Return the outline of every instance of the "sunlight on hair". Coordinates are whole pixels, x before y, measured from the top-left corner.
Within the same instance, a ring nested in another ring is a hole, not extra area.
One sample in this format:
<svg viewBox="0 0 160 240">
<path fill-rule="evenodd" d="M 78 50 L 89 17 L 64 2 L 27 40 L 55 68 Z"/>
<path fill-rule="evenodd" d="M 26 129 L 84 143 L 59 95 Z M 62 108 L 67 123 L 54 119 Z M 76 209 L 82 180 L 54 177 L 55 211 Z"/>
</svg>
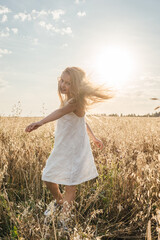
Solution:
<svg viewBox="0 0 160 240">
<path fill-rule="evenodd" d="M 160 106 L 158 106 L 153 110 L 156 110 L 160 108 Z"/>
<path fill-rule="evenodd" d="M 113 98 L 114 96 L 113 90 L 109 88 L 104 86 L 104 84 L 99 85 L 101 84 L 94 83 L 90 81 L 89 80 L 86 75 L 86 72 L 82 69 L 78 67 L 67 67 L 63 72 L 62 74 L 66 73 L 69 75 L 71 83 L 70 94 L 70 98 L 72 103 L 76 103 L 76 108 L 82 112 L 88 111 L 91 107 L 91 105 Z M 69 100 L 69 96 L 66 94 L 64 99 L 62 95 L 61 96 L 60 84 L 61 84 L 60 80 L 58 84 L 58 93 L 61 103 L 61 107 L 63 107 L 65 103 Z"/>
</svg>

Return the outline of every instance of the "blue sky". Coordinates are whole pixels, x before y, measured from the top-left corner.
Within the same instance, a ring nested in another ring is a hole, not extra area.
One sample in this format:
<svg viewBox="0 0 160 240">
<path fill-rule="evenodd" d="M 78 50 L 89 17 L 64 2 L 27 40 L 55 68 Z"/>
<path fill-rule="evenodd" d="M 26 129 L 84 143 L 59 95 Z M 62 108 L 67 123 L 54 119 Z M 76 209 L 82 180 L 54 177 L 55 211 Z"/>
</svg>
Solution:
<svg viewBox="0 0 160 240">
<path fill-rule="evenodd" d="M 88 75 L 92 75 L 93 80 L 107 85 L 116 90 L 115 98 L 107 101 L 96 106 L 90 113 L 121 113 L 125 114 L 132 113 L 140 114 L 151 113 L 155 113 L 154 108 L 160 105 L 158 101 L 151 101 L 150 97 L 160 97 L 160 70 L 159 66 L 160 58 L 160 1 L 156 0 L 63 0 L 56 1 L 54 0 L 26 1 L 6 0 L 0 2 L 0 115 L 11 115 L 14 107 L 20 100 L 22 111 L 21 116 L 41 116 L 44 108 L 46 109 L 44 114 L 48 114 L 59 107 L 59 99 L 57 93 L 57 78 L 67 66 L 77 66 L 83 68 Z"/>
</svg>

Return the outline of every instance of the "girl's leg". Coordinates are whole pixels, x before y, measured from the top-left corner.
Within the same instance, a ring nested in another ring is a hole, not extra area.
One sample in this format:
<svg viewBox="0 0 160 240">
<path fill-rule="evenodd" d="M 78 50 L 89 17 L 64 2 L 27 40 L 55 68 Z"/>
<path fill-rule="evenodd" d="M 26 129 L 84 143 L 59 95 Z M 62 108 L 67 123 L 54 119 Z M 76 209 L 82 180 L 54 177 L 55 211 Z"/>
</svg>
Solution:
<svg viewBox="0 0 160 240">
<path fill-rule="evenodd" d="M 65 192 L 63 198 L 63 213 L 68 213 L 71 206 L 72 204 L 73 206 L 73 201 L 75 200 L 76 194 L 76 185 L 71 185 L 73 186 L 65 186 Z M 67 201 L 67 203 L 64 202 Z"/>
<path fill-rule="evenodd" d="M 52 194 L 54 199 L 56 199 L 57 203 L 61 205 L 63 204 L 63 198 L 59 188 L 59 185 L 55 183 L 44 181 L 47 187 L 50 191 Z"/>
</svg>

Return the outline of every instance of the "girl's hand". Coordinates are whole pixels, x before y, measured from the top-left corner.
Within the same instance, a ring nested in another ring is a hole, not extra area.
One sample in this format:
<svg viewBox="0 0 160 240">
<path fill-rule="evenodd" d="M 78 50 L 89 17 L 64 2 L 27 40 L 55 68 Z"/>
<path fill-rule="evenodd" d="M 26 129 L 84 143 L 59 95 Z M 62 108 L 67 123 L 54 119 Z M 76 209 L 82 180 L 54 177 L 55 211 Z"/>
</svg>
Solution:
<svg viewBox="0 0 160 240">
<path fill-rule="evenodd" d="M 30 132 L 36 129 L 42 125 L 40 122 L 36 122 L 34 123 L 33 123 L 27 126 L 25 130 L 26 132 Z"/>
<path fill-rule="evenodd" d="M 100 140 L 96 138 L 94 138 L 93 141 L 97 147 L 99 147 L 101 150 L 103 147 L 103 142 Z"/>
</svg>

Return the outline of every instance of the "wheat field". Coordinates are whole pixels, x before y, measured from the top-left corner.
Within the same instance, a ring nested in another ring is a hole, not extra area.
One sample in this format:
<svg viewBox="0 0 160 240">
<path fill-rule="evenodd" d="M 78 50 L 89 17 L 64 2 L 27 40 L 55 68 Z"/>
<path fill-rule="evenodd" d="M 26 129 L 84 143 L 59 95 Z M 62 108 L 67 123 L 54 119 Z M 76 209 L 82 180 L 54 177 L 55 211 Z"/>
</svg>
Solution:
<svg viewBox="0 0 160 240">
<path fill-rule="evenodd" d="M 111 117 L 95 115 L 89 115 L 86 119 L 96 136 L 103 141 L 104 147 L 102 150 L 98 149 L 90 139 L 92 149 L 99 176 L 99 177 L 90 181 L 77 186 L 76 198 L 69 221 L 70 233 L 66 235 L 57 225 L 58 213 L 47 219 L 43 214 L 48 203 L 52 200 L 52 196 L 44 184 L 41 179 L 42 170 L 49 155 L 54 145 L 54 134 L 55 122 L 49 123 L 30 133 L 25 133 L 25 127 L 32 122 L 40 120 L 42 118 L 8 117 L 0 117 L 0 185 L 1 189 L 0 196 L 0 239 L 40 240 L 53 239 L 98 239 L 160 239 L 160 118 L 116 117 Z M 61 192 L 64 192 L 64 186 L 60 185 Z"/>
</svg>

